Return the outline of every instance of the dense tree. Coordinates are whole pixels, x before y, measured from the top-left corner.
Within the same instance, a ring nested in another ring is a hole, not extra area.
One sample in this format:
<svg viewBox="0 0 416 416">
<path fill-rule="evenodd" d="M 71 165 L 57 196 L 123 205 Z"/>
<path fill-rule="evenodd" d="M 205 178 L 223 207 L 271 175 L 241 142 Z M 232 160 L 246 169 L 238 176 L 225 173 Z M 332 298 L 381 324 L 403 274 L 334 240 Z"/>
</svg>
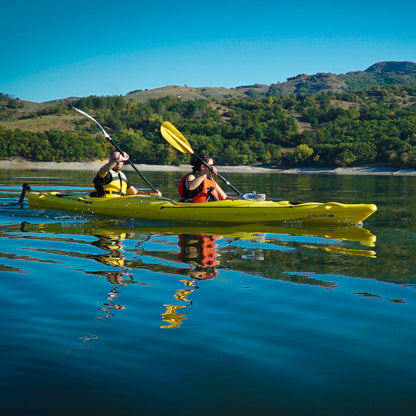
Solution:
<svg viewBox="0 0 416 416">
<path fill-rule="evenodd" d="M 186 101 L 171 96 L 151 100 L 147 103 L 133 103 L 120 96 L 84 97 L 69 104 L 65 102 L 49 105 L 38 111 L 21 111 L 21 102 L 4 94 L 0 95 L 0 118 L 6 126 L 9 120 L 33 118 L 34 121 L 47 115 L 66 116 L 73 113 L 71 105 L 91 113 L 109 132 L 121 147 L 130 153 L 132 159 L 138 163 L 177 164 L 189 162 L 189 156 L 173 149 L 160 135 L 160 125 L 163 120 L 169 120 L 188 138 L 196 152 L 211 154 L 218 164 L 268 164 L 276 166 L 346 166 L 374 163 L 400 167 L 416 168 L 416 88 L 392 85 L 345 93 L 301 93 L 284 96 L 270 93 L 266 98 L 255 95 L 214 102 L 200 99 Z M 0 157 L 18 156 L 36 160 L 51 160 L 62 161 L 102 159 L 107 157 L 110 146 L 97 129 L 87 118 L 78 119 L 71 132 L 57 129 L 36 133 L 25 130 L 14 130 L 0 127 Z"/>
</svg>

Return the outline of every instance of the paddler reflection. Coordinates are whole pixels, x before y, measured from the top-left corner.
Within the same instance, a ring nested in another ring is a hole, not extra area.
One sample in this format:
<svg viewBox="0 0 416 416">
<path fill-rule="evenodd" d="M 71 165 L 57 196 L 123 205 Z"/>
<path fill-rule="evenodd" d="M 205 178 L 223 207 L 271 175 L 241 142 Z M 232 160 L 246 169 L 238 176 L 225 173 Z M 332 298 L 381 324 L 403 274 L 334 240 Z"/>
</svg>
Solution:
<svg viewBox="0 0 416 416">
<path fill-rule="evenodd" d="M 193 304 L 187 297 L 199 288 L 195 284 L 195 280 L 207 280 L 216 277 L 218 273 L 216 266 L 220 264 L 218 259 L 219 255 L 216 251 L 217 245 L 214 243 L 221 237 L 202 234 L 182 234 L 178 236 L 178 244 L 180 248 L 180 252 L 177 259 L 182 262 L 194 266 L 194 268 L 183 268 L 176 270 L 180 274 L 188 277 L 194 280 L 181 280 L 180 282 L 184 284 L 185 288 L 177 291 L 173 297 L 177 300 L 186 304 L 177 305 L 165 304 L 166 310 L 162 315 L 162 320 L 169 324 L 161 326 L 161 328 L 177 328 L 181 326 L 182 322 L 186 318 L 185 314 L 179 313 L 179 310 Z"/>
<path fill-rule="evenodd" d="M 216 251 L 216 241 L 221 237 L 202 234 L 183 234 L 178 236 L 179 239 L 178 244 L 180 248 L 180 252 L 178 256 L 178 260 L 196 267 L 193 269 L 178 269 L 179 274 L 184 274 L 194 279 L 205 280 L 215 277 L 218 273 L 217 267 L 220 263 L 218 259 L 219 255 Z"/>
<path fill-rule="evenodd" d="M 107 281 L 111 284 L 114 285 L 107 295 L 107 302 L 104 303 L 102 310 L 108 314 L 112 315 L 111 309 L 125 309 L 125 306 L 117 303 L 115 301 L 119 292 L 117 288 L 119 286 L 126 285 L 134 281 L 132 273 L 129 273 L 129 263 L 123 250 L 124 247 L 122 241 L 127 238 L 131 237 L 131 234 L 123 233 L 109 233 L 106 235 L 97 235 L 97 241 L 91 244 L 106 251 L 106 253 L 95 257 L 96 260 L 104 264 L 117 267 L 119 270 L 106 272 Z"/>
<path fill-rule="evenodd" d="M 98 240 L 91 244 L 97 247 L 106 251 L 106 253 L 102 255 L 97 256 L 96 259 L 101 262 L 105 264 L 116 266 L 126 266 L 125 254 L 123 250 L 124 247 L 122 241 L 132 235 L 125 233 L 115 234 L 117 233 L 109 233 L 105 235 L 97 235 Z"/>
</svg>

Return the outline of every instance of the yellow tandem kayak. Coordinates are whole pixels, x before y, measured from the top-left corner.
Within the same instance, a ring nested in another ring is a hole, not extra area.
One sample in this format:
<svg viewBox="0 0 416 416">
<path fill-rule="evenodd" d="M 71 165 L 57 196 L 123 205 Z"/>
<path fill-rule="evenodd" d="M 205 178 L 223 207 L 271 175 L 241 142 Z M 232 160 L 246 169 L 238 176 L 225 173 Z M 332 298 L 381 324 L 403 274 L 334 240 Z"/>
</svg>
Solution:
<svg viewBox="0 0 416 416">
<path fill-rule="evenodd" d="M 313 202 L 293 204 L 288 201 L 266 201 L 238 199 L 234 200 L 227 200 L 205 203 L 183 203 L 164 198 L 143 195 L 101 198 L 85 196 L 66 195 L 55 192 L 28 192 L 27 197 L 30 208 L 52 209 L 116 217 L 124 217 L 155 221 L 180 222 L 193 222 L 237 224 L 271 223 L 286 221 L 300 221 L 306 223 L 327 223 L 360 224 L 377 210 L 376 204 L 344 204 L 336 202 L 319 203 Z"/>
</svg>

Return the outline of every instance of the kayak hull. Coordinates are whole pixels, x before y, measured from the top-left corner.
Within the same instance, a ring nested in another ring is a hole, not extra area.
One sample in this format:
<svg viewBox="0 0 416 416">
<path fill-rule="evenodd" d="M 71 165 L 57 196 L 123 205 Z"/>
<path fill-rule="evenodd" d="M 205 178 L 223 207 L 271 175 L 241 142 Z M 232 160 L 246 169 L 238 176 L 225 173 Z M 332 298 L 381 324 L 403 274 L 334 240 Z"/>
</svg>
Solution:
<svg viewBox="0 0 416 416">
<path fill-rule="evenodd" d="M 292 204 L 286 201 L 228 200 L 205 203 L 183 203 L 151 196 L 130 196 L 106 198 L 82 197 L 74 195 L 63 195 L 56 192 L 28 192 L 27 197 L 30 208 L 51 209 L 115 217 L 124 217 L 155 221 L 182 222 L 227 223 L 225 224 L 237 223 L 241 224 L 268 223 L 287 221 L 299 221 L 307 223 L 335 223 L 360 224 L 377 210 L 376 204 L 344 204 L 335 202 L 321 203 L 312 202 L 299 204 Z"/>
</svg>

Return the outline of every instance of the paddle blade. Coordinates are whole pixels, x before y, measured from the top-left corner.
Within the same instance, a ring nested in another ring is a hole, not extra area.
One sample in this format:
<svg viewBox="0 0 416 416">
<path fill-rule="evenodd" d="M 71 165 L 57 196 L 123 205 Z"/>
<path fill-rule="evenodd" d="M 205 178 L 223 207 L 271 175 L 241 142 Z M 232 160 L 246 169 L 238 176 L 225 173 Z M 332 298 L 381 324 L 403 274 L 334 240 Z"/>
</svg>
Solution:
<svg viewBox="0 0 416 416">
<path fill-rule="evenodd" d="M 165 140 L 178 150 L 183 153 L 188 153 L 193 154 L 194 152 L 191 146 L 185 137 L 170 123 L 170 122 L 166 121 L 162 123 L 161 129 L 161 133 Z"/>
<path fill-rule="evenodd" d="M 81 114 L 92 120 L 98 127 L 106 138 L 111 141 L 112 140 L 110 136 L 104 129 L 99 122 L 92 117 L 92 116 L 85 112 L 81 110 L 74 107 L 71 107 L 75 110 Z"/>
</svg>

